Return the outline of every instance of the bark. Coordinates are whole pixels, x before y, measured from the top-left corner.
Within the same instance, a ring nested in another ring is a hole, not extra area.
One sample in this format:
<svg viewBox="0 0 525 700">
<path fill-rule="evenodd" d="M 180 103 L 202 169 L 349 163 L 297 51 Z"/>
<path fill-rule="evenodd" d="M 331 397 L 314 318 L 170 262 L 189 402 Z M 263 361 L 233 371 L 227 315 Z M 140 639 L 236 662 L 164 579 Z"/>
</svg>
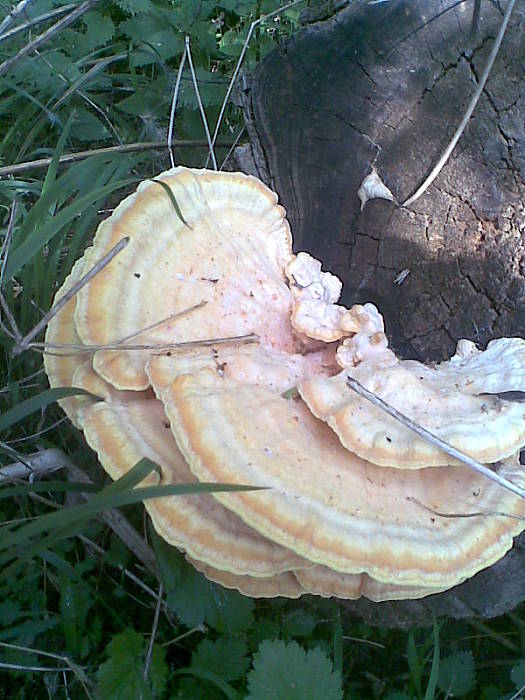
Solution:
<svg viewBox="0 0 525 700">
<path fill-rule="evenodd" d="M 472 28 L 474 2 L 447 0 L 393 0 L 381 3 L 333 3 L 337 12 L 328 18 L 321 13 L 285 45 L 268 56 L 244 85 L 243 101 L 251 139 L 251 166 L 276 191 L 287 210 L 297 250 L 308 250 L 344 281 L 343 304 L 374 301 L 383 313 L 392 345 L 400 355 L 432 362 L 451 356 L 458 338 L 469 338 L 483 347 L 491 338 L 525 333 L 525 9 L 518 2 L 482 97 L 454 153 L 431 188 L 408 209 L 383 199 L 369 200 L 361 211 L 357 190 L 373 166 L 398 203 L 406 200 L 424 179 L 450 139 L 477 84 L 502 19 L 499 3 L 482 0 L 479 25 Z M 417 601 L 374 605 L 363 601 L 347 605 L 369 621 L 387 625 L 403 625 L 426 622 L 432 612 L 460 617 L 475 614 L 489 617 L 503 613 L 525 598 L 525 540 L 523 536 L 504 560 L 451 592 Z M 395 283 L 397 274 L 409 270 L 402 283 Z"/>
</svg>

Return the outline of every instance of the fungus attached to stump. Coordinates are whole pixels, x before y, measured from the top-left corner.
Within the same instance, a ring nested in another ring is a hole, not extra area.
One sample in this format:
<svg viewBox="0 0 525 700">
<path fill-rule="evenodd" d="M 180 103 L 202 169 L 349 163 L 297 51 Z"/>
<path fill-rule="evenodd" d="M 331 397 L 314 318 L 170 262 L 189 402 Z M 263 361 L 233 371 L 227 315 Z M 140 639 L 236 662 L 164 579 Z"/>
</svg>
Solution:
<svg viewBox="0 0 525 700">
<path fill-rule="evenodd" d="M 45 364 L 51 386 L 75 386 L 88 389 L 102 400 L 83 397 L 62 400 L 62 406 L 114 479 L 122 475 L 144 456 L 158 464 L 161 473 L 147 478 L 162 484 L 209 482 L 266 486 L 266 490 L 165 497 L 146 502 L 156 531 L 210 579 L 254 597 L 317 595 L 380 600 L 422 597 L 452 587 L 501 558 L 524 527 L 524 501 L 430 445 L 348 388 L 346 378 L 353 377 L 425 427 L 477 459 L 496 464 L 500 474 L 523 486 L 525 474 L 516 455 L 525 442 L 525 408 L 498 395 L 525 389 L 525 340 L 497 339 L 483 353 L 467 341 L 459 341 L 456 356 L 434 368 L 397 358 L 388 346 L 380 313 L 371 303 L 349 309 L 337 304 L 342 284 L 307 253 L 292 254 L 290 229 L 275 194 L 252 176 L 176 168 L 140 185 L 99 228 L 92 244 L 57 294 L 62 295 L 125 235 L 130 243 L 53 318 L 47 330 Z M 473 515 L 447 519 L 439 513 Z"/>
</svg>

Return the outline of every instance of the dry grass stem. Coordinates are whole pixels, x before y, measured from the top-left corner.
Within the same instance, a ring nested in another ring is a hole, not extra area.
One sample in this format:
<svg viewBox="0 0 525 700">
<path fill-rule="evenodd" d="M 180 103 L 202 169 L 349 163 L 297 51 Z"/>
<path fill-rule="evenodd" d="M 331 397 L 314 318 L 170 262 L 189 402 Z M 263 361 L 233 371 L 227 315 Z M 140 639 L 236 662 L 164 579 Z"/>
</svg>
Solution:
<svg viewBox="0 0 525 700">
<path fill-rule="evenodd" d="M 204 300 L 179 312 L 170 315 L 162 319 L 128 335 L 118 341 L 117 344 L 122 344 L 128 341 L 165 324 L 166 323 L 183 317 L 194 311 L 206 306 L 207 302 Z"/>
<path fill-rule="evenodd" d="M 35 26 L 49 20 L 67 13 L 68 12 L 76 7 L 77 3 L 70 3 L 36 17 L 7 31 L 0 35 L 0 44 L 12 38 L 18 34 L 30 29 Z"/>
<path fill-rule="evenodd" d="M 46 327 L 49 322 L 77 293 L 84 286 L 116 257 L 129 243 L 129 237 L 125 237 L 118 242 L 112 249 L 95 264 L 91 270 L 80 278 L 63 297 L 55 303 L 52 307 L 25 337 L 15 344 L 12 352 L 15 356 L 28 349 L 33 339 Z"/>
<path fill-rule="evenodd" d="M 480 511 L 468 513 L 445 513 L 437 511 L 421 502 L 417 499 L 409 496 L 407 500 L 416 504 L 423 508 L 425 510 L 439 517 L 452 519 L 461 518 L 484 517 L 492 516 L 510 518 L 520 521 L 525 521 L 525 517 L 518 516 L 500 511 Z"/>
<path fill-rule="evenodd" d="M 100 350 L 127 351 L 136 351 L 153 350 L 161 353 L 164 351 L 182 351 L 193 348 L 206 347 L 212 347 L 216 345 L 225 345 L 233 343 L 242 344 L 258 343 L 260 337 L 252 333 L 247 335 L 206 339 L 203 340 L 164 344 L 151 344 L 129 345 L 111 344 L 89 345 L 31 343 L 30 348 L 52 355 L 63 356 L 78 354 L 89 354 Z M 52 352 L 63 348 L 66 352 Z"/>
<path fill-rule="evenodd" d="M 214 151 L 214 147 L 208 125 L 207 118 L 201 97 L 192 57 L 190 43 L 190 39 L 187 35 L 185 38 L 185 50 L 187 55 L 189 67 L 196 96 L 203 125 L 208 143 L 209 155 L 211 158 L 214 170 L 218 170 L 217 162 Z"/>
<path fill-rule="evenodd" d="M 161 606 L 163 597 L 164 589 L 162 581 L 160 581 L 157 599 L 157 603 L 155 609 L 152 631 L 149 643 L 143 671 L 143 675 L 144 679 L 147 679 L 152 657 L 155 639 L 158 627 Z"/>
<path fill-rule="evenodd" d="M 132 581 L 152 598 L 157 600 L 157 592 L 156 592 L 146 584 L 138 577 L 122 565 L 117 563 L 116 567 L 128 578 Z M 106 551 L 96 543 L 81 533 L 80 533 L 75 536 L 97 554 L 101 556 L 105 555 Z M 144 545 L 149 548 L 148 544 L 144 542 Z M 154 560 L 153 549 L 151 555 Z"/>
<path fill-rule="evenodd" d="M 227 161 L 228 161 L 235 149 L 244 133 L 245 133 L 246 127 L 242 126 L 230 149 L 228 151 L 219 169 L 221 171 L 222 171 Z"/>
<path fill-rule="evenodd" d="M 509 481 L 484 465 L 476 461 L 439 438 L 435 435 L 403 414 L 369 390 L 356 380 L 347 376 L 347 385 L 359 395 L 366 399 L 390 415 L 406 427 L 415 432 L 418 436 L 437 447 L 455 459 L 461 462 L 470 468 L 497 483 L 520 497 L 525 499 L 525 490 L 512 482 Z"/>
<path fill-rule="evenodd" d="M 497 55 L 510 18 L 516 0 L 509 0 L 499 31 L 493 46 L 477 88 L 472 97 L 461 122 L 448 145 L 430 173 L 414 194 L 409 197 L 401 206 L 408 207 L 420 197 L 428 188 L 437 177 L 447 161 L 458 142 L 469 121 L 483 91 L 487 80 Z"/>
<path fill-rule="evenodd" d="M 167 144 L 163 141 L 156 141 L 152 142 L 141 142 L 94 149 L 73 153 L 65 154 L 58 159 L 61 165 L 68 164 L 80 161 L 92 156 L 119 153 L 128 153 L 149 150 L 163 150 Z M 50 165 L 52 158 L 43 158 L 2 167 L 0 167 L 0 177 L 11 175 L 15 175 L 28 170 L 45 168 Z M 171 142 L 171 147 L 198 148 L 208 148 L 208 140 L 196 139 L 193 140 L 176 140 Z M 231 148 L 231 142 L 225 142 L 221 141 L 216 144 L 216 148 Z"/>
<path fill-rule="evenodd" d="M 0 32 L 4 32 L 11 25 L 18 15 L 20 15 L 33 0 L 20 0 L 6 16 L 0 24 Z"/>
<path fill-rule="evenodd" d="M 221 106 L 216 125 L 211 142 L 211 148 L 215 148 L 217 138 L 228 102 L 240 72 L 243 61 L 254 31 L 260 24 L 279 15 L 288 9 L 304 1 L 305 0 L 294 0 L 285 5 L 259 18 L 251 23 L 246 39 L 244 43 L 231 79 Z M 208 156 L 205 167 L 208 167 L 209 161 Z"/>
<path fill-rule="evenodd" d="M 174 122 L 178 97 L 183 71 L 187 56 L 186 46 L 185 46 L 179 65 L 171 106 L 167 140 L 167 145 L 171 166 L 176 167 L 175 159 L 173 149 L 174 144 L 173 140 Z"/>
<path fill-rule="evenodd" d="M 30 54 L 47 42 L 62 30 L 68 26 L 84 14 L 99 1 L 97 0 L 86 0 L 74 10 L 53 25 L 48 29 L 26 45 L 14 56 L 4 61 L 0 66 L 0 76 L 4 75 L 10 70 L 23 58 Z"/>
</svg>

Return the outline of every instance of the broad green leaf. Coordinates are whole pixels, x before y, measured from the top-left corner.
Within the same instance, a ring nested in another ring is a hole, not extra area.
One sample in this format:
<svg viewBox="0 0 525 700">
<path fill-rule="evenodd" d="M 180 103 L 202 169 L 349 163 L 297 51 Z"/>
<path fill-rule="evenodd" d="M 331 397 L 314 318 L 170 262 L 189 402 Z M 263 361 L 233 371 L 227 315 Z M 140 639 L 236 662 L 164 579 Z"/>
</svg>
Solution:
<svg viewBox="0 0 525 700">
<path fill-rule="evenodd" d="M 442 660 L 440 665 L 438 681 L 438 687 L 446 694 L 450 697 L 462 697 L 473 690 L 476 682 L 475 677 L 475 668 L 473 654 L 469 651 L 461 651 L 452 654 Z"/>
<path fill-rule="evenodd" d="M 247 644 L 243 640 L 239 640 L 226 637 L 221 637 L 214 641 L 208 639 L 204 639 L 192 654 L 191 661 L 191 667 L 207 670 L 215 674 L 219 677 L 226 681 L 235 681 L 243 677 L 250 665 L 250 661 L 247 655 Z"/>
<path fill-rule="evenodd" d="M 332 661 L 317 647 L 306 651 L 293 641 L 287 644 L 279 640 L 263 642 L 253 659 L 253 669 L 248 676 L 248 691 L 247 700 L 313 700 L 342 700 L 343 695 L 341 675 L 333 669 Z"/>
<path fill-rule="evenodd" d="M 143 13 L 147 13 L 151 10 L 152 6 L 151 0 L 116 0 L 117 6 L 124 11 L 132 15 Z"/>
<path fill-rule="evenodd" d="M 515 685 L 517 689 L 522 689 L 525 685 L 525 659 L 521 659 L 517 664 L 512 667 L 511 672 L 511 680 Z"/>
<path fill-rule="evenodd" d="M 108 660 L 102 664 L 97 673 L 97 697 L 103 700 L 129 700 L 133 699 L 142 700 L 153 700 L 162 694 L 165 687 L 168 670 L 164 657 L 163 649 L 154 644 L 153 653 L 148 678 L 144 679 L 143 670 L 145 661 L 146 643 L 142 635 L 131 629 L 126 630 L 114 636 L 107 648 Z"/>
<path fill-rule="evenodd" d="M 82 20 L 86 27 L 86 31 L 84 35 L 83 45 L 83 49 L 86 53 L 97 46 L 103 46 L 112 39 L 115 31 L 114 25 L 110 17 L 103 15 L 96 11 L 92 10 L 83 16 Z"/>
<path fill-rule="evenodd" d="M 90 396 L 94 396 L 83 389 L 77 388 L 64 387 L 45 390 L 39 394 L 23 401 L 0 416 L 0 431 L 4 430 L 14 424 L 19 422 L 33 413 L 62 398 L 81 394 Z"/>
<path fill-rule="evenodd" d="M 298 637 L 311 635 L 316 626 L 316 620 L 313 615 L 303 608 L 298 608 L 287 614 L 282 623 L 282 632 L 284 637 Z"/>
<path fill-rule="evenodd" d="M 179 553 L 179 562 L 177 568 L 177 579 L 174 586 L 167 591 L 167 606 L 176 613 L 183 624 L 190 628 L 195 627 L 205 622 L 210 626 L 216 629 L 237 632 L 247 629 L 252 625 L 254 604 L 252 599 L 243 596 L 235 591 L 230 591 L 210 582 L 185 561 Z M 177 561 L 173 553 L 173 562 Z"/>
</svg>

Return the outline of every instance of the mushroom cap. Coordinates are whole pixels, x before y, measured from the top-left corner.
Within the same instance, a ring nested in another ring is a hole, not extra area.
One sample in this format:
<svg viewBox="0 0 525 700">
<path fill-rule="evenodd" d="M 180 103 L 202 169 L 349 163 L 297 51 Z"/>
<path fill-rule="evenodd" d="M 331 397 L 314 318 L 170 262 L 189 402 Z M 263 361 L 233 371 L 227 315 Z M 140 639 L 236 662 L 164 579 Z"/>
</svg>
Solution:
<svg viewBox="0 0 525 700">
<path fill-rule="evenodd" d="M 342 284 L 338 277 L 328 272 L 322 272 L 320 262 L 307 253 L 301 251 L 287 264 L 285 271 L 293 297 L 292 324 L 295 330 L 313 339 L 320 340 L 326 343 L 338 340 L 346 334 L 342 326 L 342 320 L 347 311 L 345 307 L 336 304 L 341 294 Z"/>
<path fill-rule="evenodd" d="M 510 517 L 489 516 L 446 519 L 432 515 L 420 503 L 441 512 L 501 511 L 521 517 L 525 511 L 522 500 L 464 466 L 413 470 L 388 469 L 366 462 L 344 448 L 328 426 L 315 418 L 301 399 L 287 398 L 262 386 L 245 385 L 215 370 L 203 369 L 180 376 L 174 358 L 154 357 L 148 363 L 148 373 L 155 392 L 162 401 L 181 452 L 198 480 L 271 487 L 266 491 L 219 494 L 213 496 L 266 537 L 312 561 L 344 573 L 366 573 L 378 581 L 390 584 L 442 588 L 454 585 L 500 558 L 512 545 L 512 537 L 523 529 L 523 523 Z M 524 483 L 523 467 L 504 463 L 500 473 L 508 475 L 518 483 Z"/>
<path fill-rule="evenodd" d="M 219 569 L 238 575 L 269 576 L 298 567 L 311 565 L 292 552 L 262 537 L 207 493 L 149 499 L 145 504 L 157 532 L 169 543 L 182 549 L 192 557 Z M 129 471 L 134 464 L 145 457 L 159 465 L 162 475 L 151 474 L 143 484 L 150 483 L 169 484 L 198 483 L 182 456 L 172 435 L 161 402 L 154 398 L 128 398 L 136 392 L 116 392 L 119 400 L 100 402 L 82 410 L 82 425 L 87 442 L 97 452 L 100 462 L 113 479 L 117 479 Z M 122 401 L 122 393 L 128 393 L 127 402 Z"/>
<path fill-rule="evenodd" d="M 126 198 L 98 228 L 93 246 L 86 254 L 85 266 L 89 267 L 127 235 L 130 239 L 126 248 L 78 293 L 75 317 L 77 331 L 85 344 L 103 344 L 116 342 L 165 319 L 162 324 L 137 336 L 132 342 L 153 346 L 254 333 L 267 345 L 292 350 L 297 342 L 290 321 L 292 298 L 284 274 L 284 267 L 291 258 L 291 236 L 284 209 L 277 204 L 277 196 L 255 178 L 241 174 L 176 168 L 156 177 L 169 187 L 186 222 L 181 219 L 163 186 L 151 181 L 140 183 L 136 193 Z M 118 389 L 143 390 L 149 385 L 143 368 L 152 351 L 101 350 L 95 354 L 94 367 L 98 374 Z M 203 307 L 174 320 L 173 315 L 184 311 L 200 302 L 207 302 Z"/>
<path fill-rule="evenodd" d="M 379 600 L 421 597 L 453 586 L 502 557 L 523 527 L 524 501 L 461 465 L 444 466 L 449 460 L 346 387 L 348 374 L 446 440 L 483 461 L 503 460 L 497 470 L 522 486 L 525 474 L 514 453 L 525 442 L 525 408 L 486 394 L 525 390 L 525 340 L 496 340 L 482 353 L 469 341 L 461 341 L 452 360 L 432 368 L 410 361 L 399 361 L 388 347 L 381 315 L 373 305 L 338 306 L 342 283 L 306 253 L 292 254 L 290 229 L 275 194 L 254 178 L 239 174 L 177 168 L 158 176 L 165 186 L 146 181 L 99 226 L 94 243 L 72 270 L 57 299 L 125 236 L 130 242 L 49 324 L 46 343 L 94 345 L 94 355 L 44 356 L 51 386 L 80 386 L 103 398 L 99 403 L 88 397 L 60 400 L 114 479 L 120 477 L 144 456 L 161 466 L 142 483 L 218 482 L 271 487 L 266 491 L 186 495 L 152 499 L 145 504 L 159 533 L 210 579 L 256 597 L 298 597 L 302 592 Z M 243 345 L 230 337 L 256 333 L 258 345 Z M 207 347 L 188 347 L 190 341 L 207 341 Z M 458 512 L 465 517 L 439 517 Z"/>
<path fill-rule="evenodd" d="M 247 596 L 255 598 L 266 598 L 283 597 L 295 599 L 305 593 L 293 572 L 285 572 L 268 577 L 241 576 L 215 569 L 202 562 L 186 556 L 187 560 L 208 579 L 227 588 L 236 590 Z"/>
<path fill-rule="evenodd" d="M 525 444 L 525 407 L 523 403 L 507 401 L 495 396 L 472 394 L 484 386 L 483 369 L 485 365 L 490 366 L 494 352 L 489 348 L 487 362 L 481 353 L 460 362 L 448 362 L 433 368 L 414 361 L 396 361 L 387 365 L 367 360 L 332 377 L 317 376 L 303 382 L 297 388 L 314 415 L 328 423 L 348 450 L 376 464 L 404 469 L 419 469 L 423 466 L 434 467 L 458 462 L 437 447 L 421 438 L 394 418 L 349 388 L 346 380 L 349 375 L 386 402 L 446 442 L 480 462 L 493 463 L 514 454 Z M 487 374 L 486 386 L 498 382 L 495 373 Z M 497 386 L 513 386 L 509 378 L 506 383 L 500 382 Z M 502 364 L 502 376 L 506 374 Z"/>
<path fill-rule="evenodd" d="M 430 368 L 430 374 L 436 377 L 436 382 L 441 377 L 446 377 L 447 381 L 453 381 L 455 386 L 460 390 L 472 395 L 504 393 L 511 392 L 525 392 L 525 338 L 500 338 L 490 341 L 483 352 L 471 341 L 464 339 L 458 341 L 455 355 L 448 360 L 439 364 L 434 368 Z M 411 365 L 410 361 L 406 361 L 406 365 Z"/>
<path fill-rule="evenodd" d="M 305 592 L 321 596 L 325 598 L 334 597 L 345 599 L 354 600 L 363 596 L 375 602 L 380 602 L 390 600 L 418 599 L 447 589 L 447 587 L 436 588 L 389 584 L 376 581 L 366 574 L 346 574 L 334 571 L 324 566 L 319 565 L 295 572 L 296 577 Z"/>
<path fill-rule="evenodd" d="M 85 355 L 77 352 L 73 349 L 51 349 L 43 355 L 44 366 L 51 388 L 57 388 L 77 386 L 72 380 L 76 371 L 85 361 Z M 51 345 L 77 345 L 81 342 L 77 332 L 74 320 L 76 297 L 72 297 L 68 302 L 50 321 L 47 327 L 45 337 L 45 343 Z M 80 428 L 78 412 L 87 403 L 92 403 L 94 399 L 84 396 L 73 396 L 61 399 L 58 402 L 75 427 Z M 55 296 L 55 303 L 63 297 L 83 275 L 84 265 L 84 258 L 79 258 Z"/>
</svg>

